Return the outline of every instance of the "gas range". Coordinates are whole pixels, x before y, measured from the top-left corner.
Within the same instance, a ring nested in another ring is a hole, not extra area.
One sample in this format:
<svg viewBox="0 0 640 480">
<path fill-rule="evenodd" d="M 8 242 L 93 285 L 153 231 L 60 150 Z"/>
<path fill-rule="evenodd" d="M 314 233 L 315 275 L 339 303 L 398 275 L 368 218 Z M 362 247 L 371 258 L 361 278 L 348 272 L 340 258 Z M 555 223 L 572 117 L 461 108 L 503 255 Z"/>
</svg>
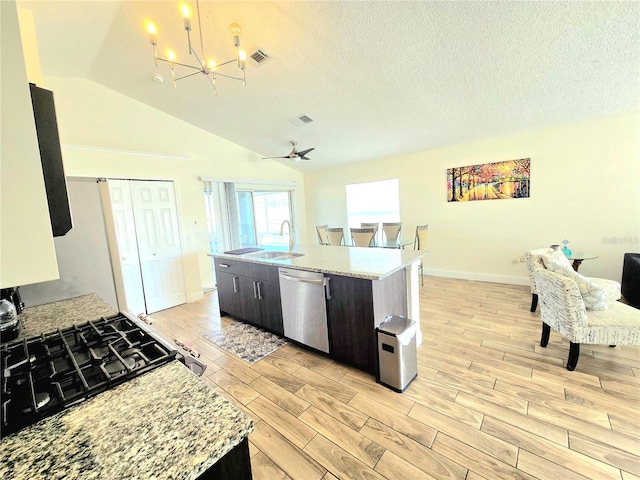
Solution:
<svg viewBox="0 0 640 480">
<path fill-rule="evenodd" d="M 3 345 L 0 351 L 1 400 L 2 404 L 0 438 L 4 437 L 55 413 L 85 400 L 175 359 L 182 360 L 195 374 L 202 374 L 206 366 L 192 357 L 186 358 L 147 327 L 125 314 L 120 313 L 114 316 L 103 318 L 16 342 Z"/>
</svg>

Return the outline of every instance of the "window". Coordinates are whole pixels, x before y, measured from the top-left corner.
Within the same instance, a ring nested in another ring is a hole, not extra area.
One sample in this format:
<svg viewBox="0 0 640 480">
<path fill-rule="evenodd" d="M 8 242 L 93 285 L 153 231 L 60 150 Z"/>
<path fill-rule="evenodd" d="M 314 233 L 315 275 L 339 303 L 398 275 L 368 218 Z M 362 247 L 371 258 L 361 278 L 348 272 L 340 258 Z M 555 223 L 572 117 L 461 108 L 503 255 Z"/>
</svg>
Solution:
<svg viewBox="0 0 640 480">
<path fill-rule="evenodd" d="M 288 230 L 284 229 L 284 236 L 278 235 L 284 220 L 291 222 L 291 204 L 289 191 L 277 191 L 243 190 L 236 190 L 238 206 L 240 243 L 242 247 L 261 245 L 287 245 L 289 241 Z"/>
<path fill-rule="evenodd" d="M 350 184 L 346 185 L 347 208 L 349 229 L 359 227 L 362 222 L 369 223 L 396 222 L 400 221 L 399 202 L 399 179 L 380 180 L 379 181 Z M 379 229 L 378 236 L 382 235 Z"/>
</svg>

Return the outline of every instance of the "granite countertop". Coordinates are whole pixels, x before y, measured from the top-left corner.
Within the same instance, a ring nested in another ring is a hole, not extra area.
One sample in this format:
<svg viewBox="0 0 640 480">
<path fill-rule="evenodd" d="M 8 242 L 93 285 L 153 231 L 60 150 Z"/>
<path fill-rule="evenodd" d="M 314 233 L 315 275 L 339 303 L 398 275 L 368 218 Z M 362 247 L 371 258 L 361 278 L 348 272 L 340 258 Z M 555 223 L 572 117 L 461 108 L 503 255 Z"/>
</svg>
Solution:
<svg viewBox="0 0 640 480">
<path fill-rule="evenodd" d="M 14 480 L 57 479 L 182 479 L 187 480 L 197 478 L 241 442 L 254 428 L 250 419 L 181 363 L 176 360 L 133 379 L 4 438 L 0 443 L 0 477 Z M 24 325 L 18 340 L 119 313 L 97 295 L 90 294 L 44 305 L 27 308 L 19 315 Z"/>
<path fill-rule="evenodd" d="M 252 421 L 178 361 L 174 361 L 105 392 L 92 399 L 47 418 L 4 439 L 0 444 L 0 478 L 10 478 L 14 480 L 59 479 L 71 480 L 152 478 L 157 479 L 195 479 L 241 442 L 253 429 Z"/>
<path fill-rule="evenodd" d="M 88 294 L 69 299 L 26 308 L 18 315 L 21 323 L 20 331 L 17 337 L 11 340 L 11 342 L 28 338 L 57 330 L 59 328 L 65 328 L 75 324 L 86 323 L 87 321 L 115 315 L 119 312 L 105 302 L 98 294 Z"/>
<path fill-rule="evenodd" d="M 267 251 L 283 249 L 281 248 L 262 247 L 263 251 L 239 255 L 227 254 L 209 254 L 212 256 L 255 263 L 289 267 L 295 269 L 374 280 L 380 280 L 408 266 L 429 254 L 429 252 L 406 249 L 374 248 L 318 245 L 295 245 L 292 252 L 304 254 L 302 256 L 289 259 L 267 258 L 261 258 L 260 255 Z"/>
</svg>

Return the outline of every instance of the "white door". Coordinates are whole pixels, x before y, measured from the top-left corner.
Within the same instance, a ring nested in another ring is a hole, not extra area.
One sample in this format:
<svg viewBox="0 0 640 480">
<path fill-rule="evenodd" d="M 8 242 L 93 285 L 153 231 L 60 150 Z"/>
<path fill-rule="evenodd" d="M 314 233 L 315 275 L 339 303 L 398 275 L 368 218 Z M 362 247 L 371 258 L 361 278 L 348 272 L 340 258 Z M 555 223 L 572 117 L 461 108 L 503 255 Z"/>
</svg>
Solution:
<svg viewBox="0 0 640 480">
<path fill-rule="evenodd" d="M 147 313 L 151 313 L 181 304 L 186 303 L 186 291 L 176 205 L 173 183 L 164 181 L 131 181 L 130 185 L 138 248 Z"/>
<path fill-rule="evenodd" d="M 103 203 L 105 210 L 105 220 L 111 218 L 113 223 L 107 222 L 107 231 L 113 230 L 117 241 L 109 243 L 112 253 L 112 263 L 116 276 L 115 281 L 118 298 L 119 309 L 135 316 L 146 312 L 145 302 L 137 243 L 135 226 L 129 181 L 123 180 L 108 180 L 106 184 L 109 195 L 105 198 L 103 189 L 105 184 L 101 182 L 101 189 L 103 196 Z M 107 212 L 107 206 L 111 207 L 111 212 Z"/>
</svg>

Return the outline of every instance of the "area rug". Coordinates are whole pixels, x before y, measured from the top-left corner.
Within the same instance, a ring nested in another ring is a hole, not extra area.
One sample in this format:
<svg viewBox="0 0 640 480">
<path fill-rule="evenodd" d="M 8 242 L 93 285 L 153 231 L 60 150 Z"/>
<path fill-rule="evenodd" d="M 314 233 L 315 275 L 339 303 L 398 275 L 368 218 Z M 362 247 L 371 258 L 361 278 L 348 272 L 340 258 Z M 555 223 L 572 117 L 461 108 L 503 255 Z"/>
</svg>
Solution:
<svg viewBox="0 0 640 480">
<path fill-rule="evenodd" d="M 276 335 L 244 323 L 239 322 L 226 326 L 222 327 L 222 331 L 208 334 L 203 337 L 213 343 L 218 347 L 227 351 L 232 354 L 249 363 L 253 363 L 272 353 L 283 346 L 289 343 L 287 340 Z"/>
</svg>

